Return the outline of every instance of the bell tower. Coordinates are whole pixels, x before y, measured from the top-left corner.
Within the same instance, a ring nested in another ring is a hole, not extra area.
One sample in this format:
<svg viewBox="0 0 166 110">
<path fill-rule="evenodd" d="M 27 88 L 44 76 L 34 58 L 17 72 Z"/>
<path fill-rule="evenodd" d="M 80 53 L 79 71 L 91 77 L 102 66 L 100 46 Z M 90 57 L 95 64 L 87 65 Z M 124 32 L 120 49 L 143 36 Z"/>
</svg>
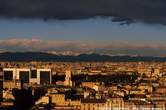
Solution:
<svg viewBox="0 0 166 110">
<path fill-rule="evenodd" d="M 67 86 L 72 86 L 71 75 L 71 69 L 67 69 L 69 70 L 66 70 L 65 74 L 65 78 L 64 85 Z"/>
</svg>

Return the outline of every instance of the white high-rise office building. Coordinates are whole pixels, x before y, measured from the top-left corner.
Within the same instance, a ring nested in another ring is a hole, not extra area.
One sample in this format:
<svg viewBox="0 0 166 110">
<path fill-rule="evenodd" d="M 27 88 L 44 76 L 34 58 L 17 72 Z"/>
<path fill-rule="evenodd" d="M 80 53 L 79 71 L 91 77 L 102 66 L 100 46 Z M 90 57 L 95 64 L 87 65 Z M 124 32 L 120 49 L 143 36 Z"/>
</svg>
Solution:
<svg viewBox="0 0 166 110">
<path fill-rule="evenodd" d="M 32 68 L 34 69 L 28 68 L 4 68 L 3 71 L 4 76 L 3 80 L 6 81 L 20 81 L 24 83 L 31 84 L 51 84 L 52 78 L 51 69 L 40 69 Z"/>
</svg>

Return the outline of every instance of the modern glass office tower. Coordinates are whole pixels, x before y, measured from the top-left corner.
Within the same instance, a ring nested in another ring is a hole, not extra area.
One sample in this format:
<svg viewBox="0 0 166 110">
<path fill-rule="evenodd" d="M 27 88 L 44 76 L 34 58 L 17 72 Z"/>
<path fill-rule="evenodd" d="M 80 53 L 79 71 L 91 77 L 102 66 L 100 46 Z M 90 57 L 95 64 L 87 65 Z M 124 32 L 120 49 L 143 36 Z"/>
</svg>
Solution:
<svg viewBox="0 0 166 110">
<path fill-rule="evenodd" d="M 51 72 L 49 71 L 40 71 L 40 84 L 50 84 L 50 82 Z"/>
<path fill-rule="evenodd" d="M 34 69 L 28 68 L 5 68 L 3 69 L 4 77 L 4 81 L 8 82 L 17 81 L 21 81 L 24 85 L 24 83 L 29 84 L 50 84 L 51 82 L 52 75 L 51 73 L 51 69 L 44 69 L 32 68 Z"/>
<path fill-rule="evenodd" d="M 29 78 L 30 80 L 29 75 L 29 71 L 20 71 L 19 74 L 19 78 L 22 83 L 29 83 Z"/>
<path fill-rule="evenodd" d="M 13 74 L 14 74 L 12 70 L 8 70 L 4 71 L 4 81 L 12 81 L 13 79 Z"/>
</svg>

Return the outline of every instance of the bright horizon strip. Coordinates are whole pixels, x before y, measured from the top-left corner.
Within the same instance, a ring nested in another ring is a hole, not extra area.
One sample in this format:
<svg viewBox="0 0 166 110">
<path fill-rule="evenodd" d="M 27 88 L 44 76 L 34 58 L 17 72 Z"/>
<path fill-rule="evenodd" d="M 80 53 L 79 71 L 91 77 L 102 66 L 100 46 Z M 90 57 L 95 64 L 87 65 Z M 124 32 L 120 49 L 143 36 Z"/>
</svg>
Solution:
<svg viewBox="0 0 166 110">
<path fill-rule="evenodd" d="M 129 24 L 131 25 L 122 25 L 121 26 L 119 22 L 113 22 L 112 23 L 111 18 L 92 18 L 94 19 L 76 20 L 50 20 L 46 21 L 40 20 L 11 19 L 0 19 L 0 40 L 6 40 L 6 41 L 14 39 L 30 39 L 28 40 L 36 39 L 50 41 L 62 41 L 79 42 L 83 42 L 83 45 L 91 44 L 100 45 L 111 45 L 115 45 L 117 46 L 126 44 L 130 46 L 136 45 L 140 46 L 151 47 L 156 48 L 163 47 L 165 52 L 166 43 L 165 45 L 166 39 L 166 30 L 165 32 L 166 26 L 154 24 L 155 25 L 145 24 L 140 22 Z M 31 46 L 25 45 L 29 48 Z M 15 48 L 13 48 L 13 51 L 15 51 Z"/>
</svg>

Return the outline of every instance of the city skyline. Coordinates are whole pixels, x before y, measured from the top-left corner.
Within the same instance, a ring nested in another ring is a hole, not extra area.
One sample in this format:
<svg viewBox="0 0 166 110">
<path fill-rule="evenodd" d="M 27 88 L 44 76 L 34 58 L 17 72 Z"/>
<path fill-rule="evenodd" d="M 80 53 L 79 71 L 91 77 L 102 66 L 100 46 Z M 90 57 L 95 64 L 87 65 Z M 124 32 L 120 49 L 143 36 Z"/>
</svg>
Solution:
<svg viewBox="0 0 166 110">
<path fill-rule="evenodd" d="M 155 110 L 166 110 L 166 30 L 166 4 L 166 0 L 0 0 L 0 88 L 0 109 L 3 110 L 109 110 Z"/>
</svg>

